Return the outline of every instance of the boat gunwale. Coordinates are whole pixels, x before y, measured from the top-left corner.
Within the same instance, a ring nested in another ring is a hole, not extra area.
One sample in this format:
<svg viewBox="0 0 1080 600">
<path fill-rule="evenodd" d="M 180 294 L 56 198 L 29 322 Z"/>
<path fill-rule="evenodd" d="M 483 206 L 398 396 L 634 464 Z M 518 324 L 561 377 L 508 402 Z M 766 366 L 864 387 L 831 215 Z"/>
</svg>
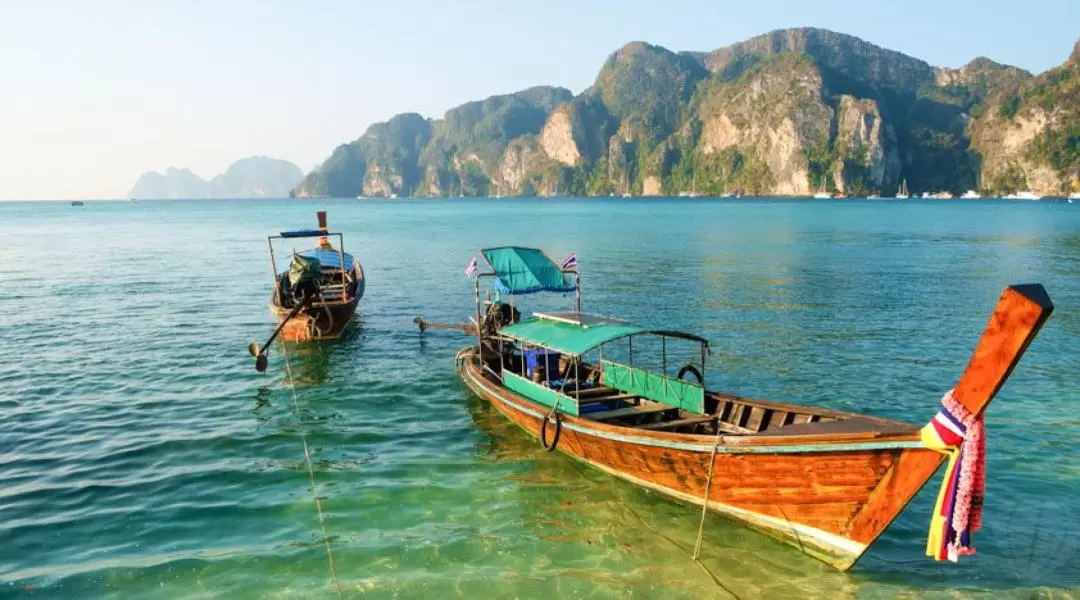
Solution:
<svg viewBox="0 0 1080 600">
<path fill-rule="evenodd" d="M 777 435 L 766 432 L 743 434 L 690 434 L 655 431 L 604 423 L 581 417 L 559 413 L 560 426 L 624 442 L 705 452 L 710 452 L 715 445 L 719 451 L 737 452 L 740 447 L 750 452 L 767 452 L 771 450 L 782 453 L 801 452 L 818 452 L 913 448 L 923 448 L 917 426 L 912 426 L 911 432 L 883 432 L 879 431 L 789 435 Z M 517 410 L 541 419 L 550 412 L 550 408 L 514 392 L 484 376 L 470 360 L 464 366 L 469 377 L 487 390 L 499 395 L 505 403 L 514 405 Z M 862 418 L 858 413 L 847 413 Z M 805 410 L 812 407 L 800 406 Z"/>
</svg>

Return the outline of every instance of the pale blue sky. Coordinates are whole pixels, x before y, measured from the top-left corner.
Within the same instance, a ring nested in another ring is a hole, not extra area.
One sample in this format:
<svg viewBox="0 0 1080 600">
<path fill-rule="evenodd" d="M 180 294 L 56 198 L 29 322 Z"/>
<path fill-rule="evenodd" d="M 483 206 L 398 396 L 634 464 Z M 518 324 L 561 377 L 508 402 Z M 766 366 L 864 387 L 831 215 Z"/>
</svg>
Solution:
<svg viewBox="0 0 1080 600">
<path fill-rule="evenodd" d="M 940 66 L 957 67 L 980 55 L 1038 72 L 1063 63 L 1080 34 L 1080 0 L 895 0 L 891 1 L 763 0 L 737 2 L 693 0 L 412 1 L 292 2 L 265 0 L 178 1 L 0 0 L 0 199 L 122 198 L 142 171 L 187 166 L 206 179 L 222 171 L 235 159 L 259 153 L 295 161 L 306 173 L 338 144 L 358 137 L 369 124 L 409 110 L 434 118 L 462 102 L 539 84 L 565 85 L 576 93 L 589 86 L 605 57 L 627 41 L 644 40 L 676 50 L 710 50 L 780 27 L 817 26 L 852 34 Z"/>
</svg>

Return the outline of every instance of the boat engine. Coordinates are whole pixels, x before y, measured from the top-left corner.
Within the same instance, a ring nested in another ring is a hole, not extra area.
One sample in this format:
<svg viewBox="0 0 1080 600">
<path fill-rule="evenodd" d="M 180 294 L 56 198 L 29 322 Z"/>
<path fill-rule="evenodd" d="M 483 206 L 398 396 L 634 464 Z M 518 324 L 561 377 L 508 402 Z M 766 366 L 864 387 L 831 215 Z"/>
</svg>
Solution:
<svg viewBox="0 0 1080 600">
<path fill-rule="evenodd" d="M 481 333 L 482 337 L 494 335 L 501 328 L 507 325 L 515 323 L 520 320 L 520 311 L 511 305 L 499 302 L 488 302 L 487 306 L 481 327 Z"/>
</svg>

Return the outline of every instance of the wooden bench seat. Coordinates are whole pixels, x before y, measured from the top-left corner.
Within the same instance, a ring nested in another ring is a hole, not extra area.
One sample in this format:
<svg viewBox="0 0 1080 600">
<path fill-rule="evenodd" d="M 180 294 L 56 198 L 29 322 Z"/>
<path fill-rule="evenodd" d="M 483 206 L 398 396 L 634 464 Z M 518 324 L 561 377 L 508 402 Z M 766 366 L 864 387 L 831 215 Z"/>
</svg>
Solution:
<svg viewBox="0 0 1080 600">
<path fill-rule="evenodd" d="M 671 421 L 652 423 L 641 425 L 637 427 L 638 429 L 651 430 L 657 430 L 674 429 L 679 427 L 699 424 L 711 422 L 715 420 L 715 416 L 695 416 Z"/>
<path fill-rule="evenodd" d="M 641 416 L 669 411 L 677 410 L 673 407 L 657 403 L 649 403 L 637 406 L 633 406 L 590 414 L 588 416 L 590 419 L 599 421 L 608 420 L 631 416 Z"/>
<path fill-rule="evenodd" d="M 583 400 L 587 398 L 591 399 L 595 397 L 618 393 L 617 389 L 609 387 L 602 386 L 597 388 L 582 389 L 580 392 L 580 398 Z"/>
</svg>

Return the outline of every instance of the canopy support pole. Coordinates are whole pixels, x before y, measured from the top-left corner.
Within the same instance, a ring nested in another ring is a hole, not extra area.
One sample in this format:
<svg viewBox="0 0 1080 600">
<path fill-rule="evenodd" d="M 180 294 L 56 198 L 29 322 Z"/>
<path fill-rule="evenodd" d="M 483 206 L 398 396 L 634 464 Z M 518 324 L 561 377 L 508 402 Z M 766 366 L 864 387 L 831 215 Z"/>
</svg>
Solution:
<svg viewBox="0 0 1080 600">
<path fill-rule="evenodd" d="M 661 372 L 663 376 L 664 388 L 664 397 L 667 398 L 669 385 L 668 378 L 668 374 L 666 368 L 666 336 L 661 334 L 662 352 L 661 358 L 662 362 L 662 368 Z"/>
<path fill-rule="evenodd" d="M 581 310 L 581 295 L 580 274 L 575 270 L 576 284 L 576 312 L 580 314 Z"/>
<path fill-rule="evenodd" d="M 483 366 L 482 343 L 482 326 L 480 306 L 480 297 L 479 286 L 480 274 L 474 280 L 475 301 L 476 319 L 476 331 L 478 355 L 481 367 Z"/>
</svg>

